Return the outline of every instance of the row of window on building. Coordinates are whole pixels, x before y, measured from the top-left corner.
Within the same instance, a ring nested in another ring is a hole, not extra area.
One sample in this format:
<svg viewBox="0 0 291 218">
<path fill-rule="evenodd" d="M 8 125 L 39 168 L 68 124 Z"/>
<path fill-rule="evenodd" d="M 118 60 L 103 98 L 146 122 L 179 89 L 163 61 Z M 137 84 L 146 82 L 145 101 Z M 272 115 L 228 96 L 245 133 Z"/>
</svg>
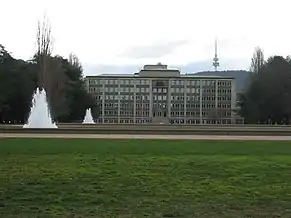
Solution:
<svg viewBox="0 0 291 218">
<path fill-rule="evenodd" d="M 177 124 L 231 124 L 231 120 L 229 119 L 204 119 L 200 121 L 200 119 L 187 119 L 185 122 L 185 119 L 170 119 L 169 123 L 174 125 Z M 116 124 L 116 123 L 129 124 L 137 123 L 142 124 L 147 124 L 152 122 L 152 120 L 150 119 L 135 119 L 137 120 L 131 119 L 116 119 L 112 118 L 114 119 L 97 119 L 96 121 L 97 123 Z"/>
<path fill-rule="evenodd" d="M 93 79 L 89 79 L 89 84 L 93 85 L 94 84 L 99 85 L 97 84 L 106 85 L 115 85 L 119 84 L 124 85 L 136 85 L 134 84 L 141 85 L 148 85 L 150 84 L 150 80 L 144 79 Z"/>
<path fill-rule="evenodd" d="M 200 108 L 202 105 L 202 108 L 216 108 L 216 104 L 187 104 L 189 103 L 185 104 L 187 105 L 183 104 L 174 103 L 169 106 L 171 111 L 171 109 L 173 109 L 184 110 L 185 106 L 187 110 L 194 108 Z M 133 109 L 134 108 L 134 104 L 120 104 L 119 107 L 118 106 L 118 104 L 108 103 L 110 104 L 104 104 L 104 108 L 113 110 L 118 111 L 118 108 L 121 110 Z M 136 104 L 136 111 L 141 110 L 149 110 L 150 108 L 149 104 L 147 103 L 143 103 L 145 104 Z M 217 108 L 224 109 L 229 109 L 231 108 L 231 104 L 224 104 L 218 103 L 217 106 Z M 158 108 L 166 108 L 168 107 L 164 104 L 153 104 L 153 109 Z M 100 109 L 102 109 L 102 104 L 100 104 Z"/>
<path fill-rule="evenodd" d="M 119 84 L 124 85 L 149 85 L 152 79 L 135 79 L 137 78 L 129 79 L 125 79 L 121 78 L 123 79 L 89 79 L 89 84 L 92 85 L 96 84 L 96 85 L 100 84 L 101 85 L 115 85 Z M 204 86 L 208 86 L 215 85 L 216 81 L 218 86 L 231 86 L 231 80 L 224 80 L 220 81 L 203 79 L 184 79 L 180 80 L 170 80 L 171 85 L 183 86 L 186 85 L 191 86 L 189 85 L 196 86 L 200 86 L 200 85 Z"/>
<path fill-rule="evenodd" d="M 99 123 L 113 124 L 115 123 L 130 124 L 134 123 L 145 124 L 150 123 L 153 121 L 150 119 L 137 119 L 136 118 L 135 123 L 133 119 L 119 119 L 119 120 L 114 118 L 112 119 L 107 119 L 109 118 L 104 119 L 100 118 L 102 119 L 97 119 L 96 122 Z"/>
<path fill-rule="evenodd" d="M 119 93 L 119 92 L 124 93 L 149 93 L 149 88 L 136 88 L 136 90 L 132 87 L 125 87 L 117 88 L 109 87 L 101 88 L 91 87 L 89 90 L 89 92 L 94 93 Z M 197 88 L 185 88 L 187 89 L 181 88 L 171 88 L 171 93 L 183 93 L 199 94 L 201 89 Z M 154 88 L 153 90 L 153 94 L 163 93 L 167 93 L 167 89 L 158 89 Z M 220 93 L 231 93 L 231 89 L 218 89 L 217 92 Z M 217 91 L 214 89 L 202 89 L 204 93 L 214 93 Z"/>
<path fill-rule="evenodd" d="M 193 111 L 189 112 L 179 111 L 171 111 L 171 117 L 200 117 L 200 111 Z M 112 111 L 108 110 L 110 111 L 104 111 L 104 116 L 107 117 L 114 117 L 118 116 L 118 115 L 117 111 Z M 149 111 L 136 111 L 135 116 L 140 117 L 149 117 Z M 132 111 L 120 111 L 120 117 L 129 116 L 134 116 L 134 112 Z M 219 116 L 222 117 L 227 117 L 231 116 L 231 112 L 230 111 L 226 111 L 224 112 L 220 112 Z M 202 117 L 207 117 L 211 116 L 211 113 L 206 111 L 202 111 L 201 113 Z M 157 113 L 161 113 L 157 115 L 161 117 L 162 113 L 163 112 L 159 112 Z M 155 117 L 155 112 L 153 112 L 153 113 Z M 166 116 L 166 111 L 165 113 L 165 118 Z"/>
<path fill-rule="evenodd" d="M 134 95 L 106 95 L 104 99 L 105 100 L 130 100 L 134 101 Z M 201 96 L 185 96 L 187 97 L 181 96 L 174 96 L 172 95 L 170 99 L 172 100 L 170 101 L 185 101 L 183 100 L 190 101 L 200 101 Z M 204 96 L 203 98 L 202 96 L 202 101 L 215 101 L 217 97 L 218 102 L 219 101 L 229 101 L 231 100 L 231 96 L 216 96 L 218 97 L 212 96 Z M 136 101 L 148 101 L 150 100 L 150 96 L 146 95 L 136 95 L 135 97 Z M 164 95 L 154 95 L 153 97 L 153 101 L 166 101 L 168 98 L 168 96 Z M 103 96 L 102 95 L 98 95 L 97 97 L 96 95 L 96 100 L 103 100 Z"/>
</svg>

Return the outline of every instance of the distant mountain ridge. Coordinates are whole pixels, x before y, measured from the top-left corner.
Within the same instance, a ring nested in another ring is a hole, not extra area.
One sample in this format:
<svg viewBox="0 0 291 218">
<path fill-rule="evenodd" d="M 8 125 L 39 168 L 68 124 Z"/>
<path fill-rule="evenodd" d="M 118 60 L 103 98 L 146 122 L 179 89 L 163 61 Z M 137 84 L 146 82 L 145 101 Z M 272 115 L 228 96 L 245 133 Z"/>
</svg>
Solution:
<svg viewBox="0 0 291 218">
<path fill-rule="evenodd" d="M 192 73 L 192 75 L 207 76 L 220 76 L 231 77 L 235 78 L 236 82 L 237 92 L 242 93 L 240 92 L 244 92 L 246 88 L 250 78 L 251 74 L 251 72 L 244 70 L 227 70 L 225 71 L 205 71 L 194 73 Z"/>
</svg>

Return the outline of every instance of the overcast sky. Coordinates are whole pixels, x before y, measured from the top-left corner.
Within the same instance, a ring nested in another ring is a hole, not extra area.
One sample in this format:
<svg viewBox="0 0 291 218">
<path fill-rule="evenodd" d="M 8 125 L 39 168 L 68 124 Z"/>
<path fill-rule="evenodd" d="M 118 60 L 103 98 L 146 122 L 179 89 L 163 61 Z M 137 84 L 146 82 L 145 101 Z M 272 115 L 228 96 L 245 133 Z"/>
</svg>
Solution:
<svg viewBox="0 0 291 218">
<path fill-rule="evenodd" d="M 54 40 L 54 54 L 66 56 L 71 52 L 77 54 L 84 66 L 84 75 L 89 75 L 101 73 L 133 73 L 128 71 L 133 70 L 137 71 L 144 64 L 153 64 L 160 62 L 189 71 L 206 70 L 211 70 L 211 60 L 214 54 L 214 39 L 218 38 L 219 57 L 221 61 L 221 69 L 247 69 L 253 51 L 256 46 L 262 47 L 266 56 L 277 54 L 285 56 L 291 54 L 290 8 L 291 4 L 288 0 L 279 0 L 275 1 L 269 0 L 196 0 L 75 0 L 1 0 L 0 9 L 0 43 L 17 58 L 30 59 L 35 51 L 35 41 L 37 21 L 43 18 L 44 14 L 49 18 L 52 28 L 52 33 Z"/>
</svg>

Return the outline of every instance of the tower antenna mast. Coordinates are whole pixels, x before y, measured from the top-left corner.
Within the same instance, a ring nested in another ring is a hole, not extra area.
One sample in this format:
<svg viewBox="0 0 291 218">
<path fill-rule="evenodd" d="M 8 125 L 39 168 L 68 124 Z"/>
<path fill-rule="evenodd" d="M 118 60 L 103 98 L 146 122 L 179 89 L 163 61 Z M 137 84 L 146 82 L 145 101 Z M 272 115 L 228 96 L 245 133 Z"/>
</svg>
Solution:
<svg viewBox="0 0 291 218">
<path fill-rule="evenodd" d="M 213 60 L 213 62 L 214 70 L 217 71 L 217 69 L 219 66 L 219 61 L 217 53 L 217 39 L 215 39 L 215 54 Z"/>
</svg>

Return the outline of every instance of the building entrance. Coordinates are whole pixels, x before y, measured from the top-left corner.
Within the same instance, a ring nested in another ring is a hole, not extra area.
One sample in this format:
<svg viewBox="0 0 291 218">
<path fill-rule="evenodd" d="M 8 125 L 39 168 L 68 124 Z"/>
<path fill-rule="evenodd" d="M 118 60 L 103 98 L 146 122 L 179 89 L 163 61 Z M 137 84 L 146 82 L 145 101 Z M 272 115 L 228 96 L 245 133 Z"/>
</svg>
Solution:
<svg viewBox="0 0 291 218">
<path fill-rule="evenodd" d="M 162 124 L 163 123 L 169 123 L 168 116 L 168 110 L 167 106 L 168 98 L 168 92 L 167 81 L 157 80 L 158 81 L 153 81 L 153 87 L 152 92 L 153 100 L 152 98 L 153 106 L 152 104 L 153 116 L 153 122 Z"/>
</svg>

